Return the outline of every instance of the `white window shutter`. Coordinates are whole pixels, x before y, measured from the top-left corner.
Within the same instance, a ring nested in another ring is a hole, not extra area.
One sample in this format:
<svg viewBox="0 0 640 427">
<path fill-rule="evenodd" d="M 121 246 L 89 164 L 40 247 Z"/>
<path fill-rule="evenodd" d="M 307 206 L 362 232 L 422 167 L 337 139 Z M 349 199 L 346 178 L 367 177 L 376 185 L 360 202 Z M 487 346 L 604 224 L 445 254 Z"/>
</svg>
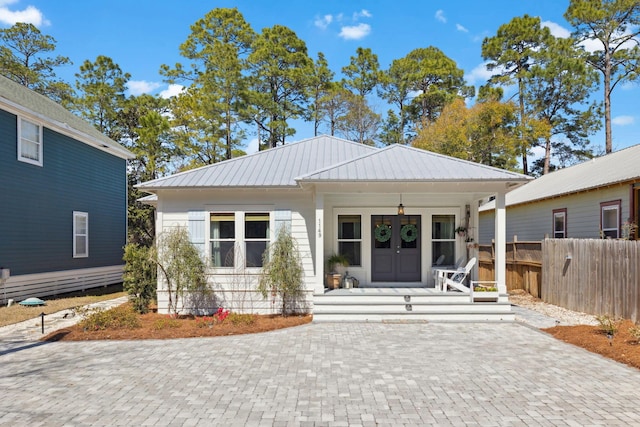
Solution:
<svg viewBox="0 0 640 427">
<path fill-rule="evenodd" d="M 206 212 L 202 211 L 188 211 L 188 229 L 190 242 L 196 247 L 203 257 L 205 253 L 205 228 Z"/>
<path fill-rule="evenodd" d="M 291 232 L 292 226 L 292 210 L 275 210 L 274 214 L 275 226 L 275 231 L 274 236 L 277 238 L 281 228 L 284 227 L 287 231 Z"/>
</svg>

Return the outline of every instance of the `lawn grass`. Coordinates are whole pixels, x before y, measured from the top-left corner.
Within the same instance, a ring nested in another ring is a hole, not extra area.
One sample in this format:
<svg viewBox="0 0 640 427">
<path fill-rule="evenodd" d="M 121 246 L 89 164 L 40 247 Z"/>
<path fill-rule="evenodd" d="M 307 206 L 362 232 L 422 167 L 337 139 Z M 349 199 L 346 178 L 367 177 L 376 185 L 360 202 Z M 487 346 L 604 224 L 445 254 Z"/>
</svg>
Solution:
<svg viewBox="0 0 640 427">
<path fill-rule="evenodd" d="M 22 306 L 16 303 L 9 307 L 5 305 L 0 306 L 0 327 L 39 317 L 41 313 L 50 314 L 63 310 L 106 300 L 118 298 L 127 295 L 122 289 L 122 284 L 108 286 L 90 289 L 83 292 L 76 292 L 40 298 L 47 303 L 43 306 Z"/>
</svg>

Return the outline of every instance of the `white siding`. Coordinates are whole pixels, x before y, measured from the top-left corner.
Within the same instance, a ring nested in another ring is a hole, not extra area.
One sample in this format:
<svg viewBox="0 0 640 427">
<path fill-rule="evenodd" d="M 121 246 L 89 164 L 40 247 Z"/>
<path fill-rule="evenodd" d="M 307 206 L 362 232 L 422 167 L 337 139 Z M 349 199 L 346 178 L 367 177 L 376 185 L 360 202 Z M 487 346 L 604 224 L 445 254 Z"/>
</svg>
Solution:
<svg viewBox="0 0 640 427">
<path fill-rule="evenodd" d="M 315 274 L 312 249 L 315 245 L 312 234 L 307 233 L 307 222 L 313 224 L 315 212 L 311 207 L 313 203 L 310 194 L 299 191 L 283 190 L 200 190 L 196 191 L 174 190 L 159 191 L 157 225 L 157 233 L 165 232 L 175 227 L 188 227 L 194 218 L 194 213 L 206 213 L 212 211 L 234 212 L 239 211 L 262 211 L 271 213 L 271 238 L 274 239 L 275 214 L 276 210 L 291 210 L 291 231 L 299 246 L 304 272 L 305 290 L 307 294 L 306 301 L 311 301 Z M 255 290 L 258 283 L 260 269 L 245 269 L 238 266 L 230 269 L 219 269 L 209 268 L 208 272 L 209 282 L 214 291 L 216 298 L 215 304 L 238 311 L 270 313 L 279 308 L 277 301 L 265 300 Z M 168 306 L 168 296 L 162 283 L 158 292 L 158 305 L 163 312 Z M 209 255 L 208 224 L 204 228 L 204 254 Z M 192 309 L 187 301 L 184 311 Z"/>
</svg>

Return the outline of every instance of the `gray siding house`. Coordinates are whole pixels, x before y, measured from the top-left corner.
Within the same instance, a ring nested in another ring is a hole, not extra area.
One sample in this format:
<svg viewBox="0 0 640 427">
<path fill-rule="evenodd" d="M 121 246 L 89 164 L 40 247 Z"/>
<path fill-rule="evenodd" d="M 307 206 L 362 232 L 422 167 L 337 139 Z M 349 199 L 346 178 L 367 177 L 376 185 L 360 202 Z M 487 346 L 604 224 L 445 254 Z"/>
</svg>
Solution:
<svg viewBox="0 0 640 427">
<path fill-rule="evenodd" d="M 638 224 L 640 217 L 640 145 L 636 145 L 586 162 L 550 173 L 514 190 L 506 194 L 507 218 L 506 231 L 508 240 L 512 240 L 515 235 L 519 241 L 539 241 L 546 237 L 555 238 L 618 238 L 627 237 L 630 223 Z M 479 243 L 489 244 L 494 237 L 493 214 L 495 204 L 492 200 L 479 208 Z M 631 237 L 638 240 L 638 231 Z"/>
<path fill-rule="evenodd" d="M 127 181 L 126 160 L 134 157 L 129 151 L 105 136 L 92 126 L 51 100 L 10 80 L 0 76 L 0 220 L 0 265 L 2 272 L 0 283 L 0 298 L 19 300 L 29 297 L 38 297 L 122 282 L 122 258 L 127 232 Z"/>
</svg>

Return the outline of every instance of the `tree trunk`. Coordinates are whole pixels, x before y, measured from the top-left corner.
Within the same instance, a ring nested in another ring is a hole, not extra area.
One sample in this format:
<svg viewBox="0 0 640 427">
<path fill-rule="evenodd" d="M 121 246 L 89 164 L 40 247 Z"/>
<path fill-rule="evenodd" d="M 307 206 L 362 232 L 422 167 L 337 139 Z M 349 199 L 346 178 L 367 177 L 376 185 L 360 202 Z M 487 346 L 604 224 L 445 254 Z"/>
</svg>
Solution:
<svg viewBox="0 0 640 427">
<path fill-rule="evenodd" d="M 524 100 L 523 89 L 524 84 L 521 78 L 518 79 L 519 93 L 519 99 L 520 121 L 520 139 L 522 158 L 523 170 L 523 174 L 528 175 L 527 149 L 527 144 L 525 141 L 525 130 L 524 126 L 525 114 Z"/>
<path fill-rule="evenodd" d="M 611 119 L 611 102 L 610 98 L 611 94 L 611 60 L 608 45 L 605 45 L 605 56 L 604 79 L 604 96 L 605 118 L 605 146 L 606 154 L 612 153 L 612 142 Z"/>
<path fill-rule="evenodd" d="M 551 142 L 550 138 L 546 138 L 545 151 L 544 164 L 543 171 L 543 175 L 545 175 L 549 173 L 550 164 L 551 146 Z"/>
</svg>

